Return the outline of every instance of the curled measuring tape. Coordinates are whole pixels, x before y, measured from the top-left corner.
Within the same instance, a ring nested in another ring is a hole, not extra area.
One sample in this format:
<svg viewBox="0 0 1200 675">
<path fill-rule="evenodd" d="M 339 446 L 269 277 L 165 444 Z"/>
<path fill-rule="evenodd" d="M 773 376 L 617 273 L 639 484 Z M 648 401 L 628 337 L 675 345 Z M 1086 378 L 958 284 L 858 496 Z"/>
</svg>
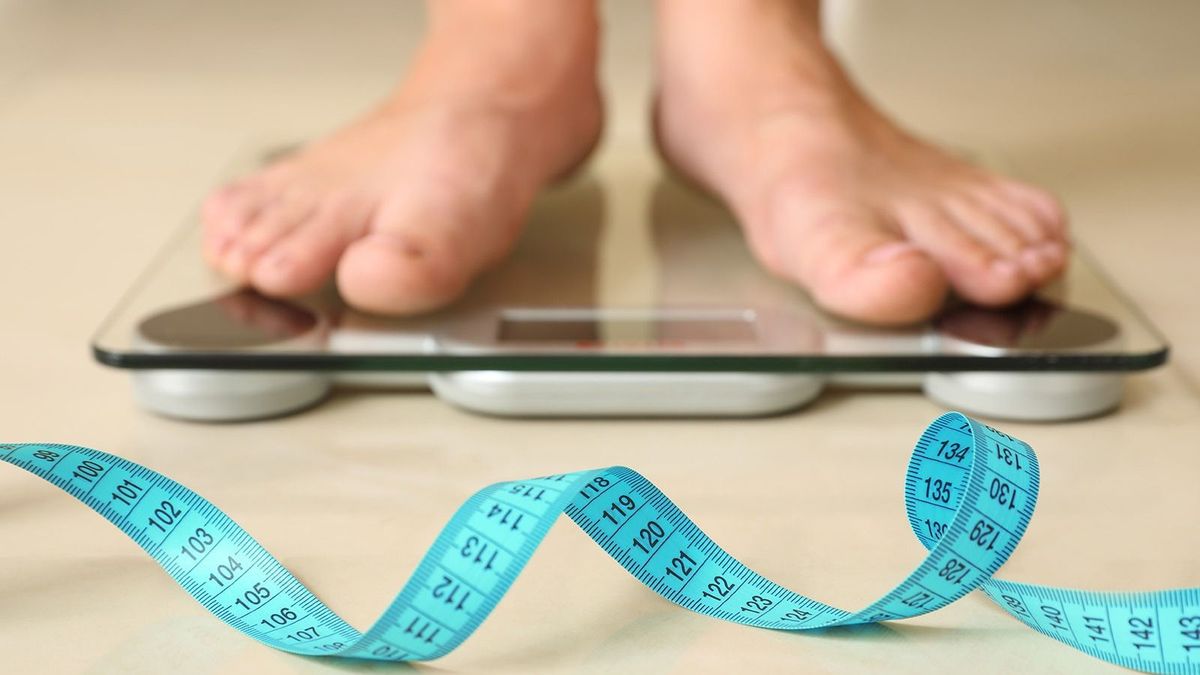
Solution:
<svg viewBox="0 0 1200 675">
<path fill-rule="evenodd" d="M 265 644 L 292 653 L 395 661 L 433 659 L 451 652 L 477 628 L 508 589 L 560 513 L 565 513 L 635 578 L 670 601 L 697 612 L 746 625 L 783 630 L 806 630 L 907 618 L 934 611 L 979 588 L 1006 611 L 1035 630 L 1103 660 L 1141 670 L 1165 673 L 1200 673 L 1200 588 L 1138 593 L 1093 593 L 1001 581 L 992 577 L 1016 547 L 1032 515 L 1038 491 L 1038 464 L 1033 450 L 1023 442 L 956 412 L 935 419 L 918 441 L 905 476 L 906 509 L 913 532 L 929 552 L 924 561 L 895 588 L 863 610 L 849 613 L 788 590 L 749 570 L 711 540 L 647 479 L 629 468 L 615 467 L 495 484 L 474 494 L 453 516 L 393 603 L 366 633 L 359 632 L 336 615 L 227 515 L 187 488 L 138 464 L 89 448 L 49 444 L 0 445 L 0 459 L 48 480 L 107 518 L 149 553 L 181 586 L 220 619 Z"/>
</svg>

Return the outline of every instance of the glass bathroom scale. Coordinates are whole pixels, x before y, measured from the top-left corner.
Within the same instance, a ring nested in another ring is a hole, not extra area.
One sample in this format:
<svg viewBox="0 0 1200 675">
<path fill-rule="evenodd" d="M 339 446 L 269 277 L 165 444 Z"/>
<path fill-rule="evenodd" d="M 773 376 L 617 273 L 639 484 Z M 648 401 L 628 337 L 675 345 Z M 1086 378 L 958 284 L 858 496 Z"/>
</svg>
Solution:
<svg viewBox="0 0 1200 675">
<path fill-rule="evenodd" d="M 819 311 L 800 288 L 767 274 L 754 260 L 730 214 L 716 202 L 654 166 L 605 166 L 548 190 L 536 204 L 516 248 L 502 264 L 481 276 L 460 300 L 438 312 L 407 318 L 380 317 L 350 309 L 331 287 L 302 298 L 274 299 L 231 284 L 202 261 L 199 224 L 194 218 L 178 231 L 100 328 L 91 347 L 102 364 L 156 375 L 151 388 L 194 400 L 199 379 L 222 373 L 326 373 L 320 386 L 314 378 L 307 399 L 328 388 L 329 375 L 395 383 L 428 382 L 437 394 L 464 406 L 501 414 L 551 410 L 621 410 L 633 391 L 642 409 L 695 397 L 690 411 L 721 407 L 713 402 L 753 388 L 775 402 L 811 397 L 821 387 L 796 383 L 834 380 L 876 384 L 923 382 L 928 394 L 958 400 L 967 389 L 980 398 L 973 410 L 992 410 L 997 385 L 1033 413 L 1047 408 L 1022 393 L 1014 398 L 1011 384 L 1036 382 L 1037 373 L 1076 373 L 1066 389 L 1054 378 L 1039 385 L 1059 401 L 1078 400 L 1076 389 L 1097 389 L 1082 374 L 1115 374 L 1152 368 L 1165 362 L 1169 348 L 1160 333 L 1120 294 L 1085 253 L 1076 251 L 1066 276 L 1019 305 L 1003 309 L 980 309 L 952 299 L 932 321 L 901 328 L 874 328 L 843 321 Z M 215 402 L 227 400 L 228 377 L 205 389 Z M 1018 380 L 976 379 L 982 374 L 1029 373 Z M 1104 405 L 1115 405 L 1120 390 L 1110 376 L 1111 392 Z M 530 409 L 509 404 L 521 398 L 535 402 Z M 188 381 L 160 378 L 193 372 Z M 580 392 L 587 395 L 572 405 L 563 402 Z M 652 381 L 666 388 L 654 398 Z M 607 394 L 610 407 L 596 403 Z"/>
<path fill-rule="evenodd" d="M 200 226 L 193 220 L 179 231 L 99 329 L 92 346 L 100 362 L 120 368 L 403 371 L 504 370 L 522 371 L 907 372 L 970 370 L 1142 370 L 1164 363 L 1169 348 L 1160 333 L 1113 287 L 1086 255 L 1077 252 L 1064 278 L 1018 306 L 1000 310 L 979 309 L 951 300 L 939 317 L 919 326 L 879 329 L 844 322 L 819 311 L 801 290 L 764 272 L 750 254 L 732 217 L 715 202 L 667 176 L 656 176 L 644 212 L 613 214 L 603 179 L 592 174 L 557 187 L 539 201 L 515 250 L 503 264 L 480 277 L 462 300 L 438 312 L 414 318 L 386 318 L 351 310 L 331 289 L 300 299 L 271 299 L 234 286 L 206 266 L 200 254 Z"/>
</svg>

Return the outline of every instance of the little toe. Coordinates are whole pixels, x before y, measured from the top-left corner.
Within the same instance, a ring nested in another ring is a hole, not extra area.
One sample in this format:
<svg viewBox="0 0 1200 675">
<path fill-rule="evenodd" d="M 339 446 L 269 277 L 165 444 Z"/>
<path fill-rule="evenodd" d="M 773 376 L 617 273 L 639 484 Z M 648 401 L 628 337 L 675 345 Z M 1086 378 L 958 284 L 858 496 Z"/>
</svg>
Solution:
<svg viewBox="0 0 1200 675">
<path fill-rule="evenodd" d="M 1062 271 L 1061 260 L 1053 252 L 1056 244 L 1048 243 L 1029 247 L 1022 252 L 1019 261 L 1025 273 L 1031 280 L 1035 286 L 1042 286 L 1058 275 Z"/>
<path fill-rule="evenodd" d="M 1045 260 L 1047 260 L 1052 270 L 1052 276 L 1055 276 L 1065 270 L 1069 255 L 1069 246 L 1061 242 L 1055 241 L 1049 241 L 1038 244 L 1037 248 Z"/>
<path fill-rule="evenodd" d="M 1031 249 L 1038 260 L 1039 275 L 1036 279 L 1037 285 L 1043 285 L 1062 275 L 1066 268 L 1068 257 L 1068 247 L 1059 241 L 1047 241 L 1036 245 Z"/>
<path fill-rule="evenodd" d="M 346 199 L 328 199 L 314 211 L 311 216 L 283 235 L 262 255 L 258 258 L 250 272 L 250 279 L 256 288 L 265 294 L 275 296 L 296 296 L 314 291 L 332 276 L 344 249 L 365 233 L 371 209 L 365 201 Z"/>
<path fill-rule="evenodd" d="M 918 245 L 932 256 L 943 269 L 956 292 L 969 301 L 986 306 L 1001 306 L 1013 303 L 1026 295 L 1032 287 L 1032 282 L 1017 262 L 996 255 L 995 251 L 960 226 L 956 220 L 936 206 L 920 201 L 913 201 L 896 206 L 896 217 L 906 234 Z"/>
</svg>

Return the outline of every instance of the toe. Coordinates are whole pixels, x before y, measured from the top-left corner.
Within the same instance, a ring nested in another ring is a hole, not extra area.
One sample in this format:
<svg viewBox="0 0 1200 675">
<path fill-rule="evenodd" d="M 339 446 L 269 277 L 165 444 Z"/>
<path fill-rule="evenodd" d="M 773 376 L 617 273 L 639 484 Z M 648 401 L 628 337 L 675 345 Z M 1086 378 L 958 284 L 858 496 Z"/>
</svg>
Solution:
<svg viewBox="0 0 1200 675">
<path fill-rule="evenodd" d="M 1040 287 L 1055 278 L 1063 269 L 1064 256 L 1059 253 L 1061 246 L 1053 242 L 1048 242 L 1029 247 L 1021 252 L 1019 261 L 1025 273 L 1036 287 Z"/>
<path fill-rule="evenodd" d="M 441 210 L 432 210 L 421 204 L 394 203 L 382 206 L 369 226 L 368 232 L 348 246 L 337 265 L 337 285 L 344 299 L 358 309 L 379 314 L 400 315 L 419 313 L 445 305 L 462 293 L 481 266 L 478 250 L 483 242 L 463 235 L 475 228 L 465 227 L 460 214 Z"/>
<path fill-rule="evenodd" d="M 1004 251 L 1010 258 L 1019 263 L 1035 285 L 1040 286 L 1060 275 L 1065 268 L 1069 245 L 1064 239 L 1063 223 L 1046 219 L 1043 213 L 1054 213 L 1035 206 L 1031 201 L 1017 199 L 999 184 L 984 184 L 969 192 L 974 204 L 1022 238 L 1022 248 L 1019 253 L 1013 254 L 1010 248 Z"/>
<path fill-rule="evenodd" d="M 454 262 L 459 258 L 441 242 L 413 230 L 391 229 L 371 232 L 350 245 L 338 264 L 337 279 L 339 291 L 349 304 L 364 311 L 390 315 L 402 315 L 424 312 L 446 304 L 462 293 L 469 281 L 469 275 Z"/>
<path fill-rule="evenodd" d="M 975 303 L 988 306 L 1003 306 L 1019 300 L 1031 290 L 1032 283 L 1019 264 L 999 256 L 988 246 L 962 227 L 948 214 L 933 203 L 922 201 L 911 201 L 898 204 L 895 209 L 896 218 L 907 235 L 938 262 L 958 294 Z"/>
<path fill-rule="evenodd" d="M 1054 261 L 1044 248 L 1043 241 L 1050 247 L 1049 240 L 1026 237 L 1019 226 L 1010 220 L 985 207 L 981 201 L 950 194 L 943 197 L 941 201 L 944 210 L 961 229 L 992 250 L 996 257 L 1019 265 L 1025 275 L 1036 286 L 1040 286 L 1053 277 L 1057 271 Z"/>
<path fill-rule="evenodd" d="M 1052 194 L 1042 189 L 1013 180 L 1002 180 L 997 187 L 1011 201 L 1022 205 L 1031 213 L 1041 229 L 1051 238 L 1064 242 L 1068 241 L 1067 214 L 1060 201 Z"/>
<path fill-rule="evenodd" d="M 261 192 L 249 183 L 242 181 L 226 185 L 210 194 L 203 204 L 201 212 L 201 219 L 203 226 L 203 251 L 208 261 L 215 266 L 219 266 L 220 261 L 237 241 L 239 236 L 257 213 L 264 198 Z"/>
<path fill-rule="evenodd" d="M 941 306 L 947 289 L 945 276 L 931 258 L 896 232 L 886 227 L 867 209 L 846 208 L 853 201 L 824 202 L 802 198 L 797 194 L 783 199 L 776 210 L 767 237 L 757 237 L 756 252 L 778 274 L 795 279 L 808 289 L 817 303 L 829 311 L 851 319 L 878 324 L 904 324 L 928 318 Z"/>
<path fill-rule="evenodd" d="M 308 218 L 314 208 L 314 200 L 305 192 L 291 189 L 262 206 L 258 214 L 245 227 L 235 244 L 231 245 L 219 263 L 220 268 L 230 277 L 243 281 L 248 279 L 259 258 L 274 244 Z"/>
<path fill-rule="evenodd" d="M 1003 221 L 1022 237 L 1026 245 L 1035 244 L 1057 238 L 1056 234 L 1042 222 L 1041 216 L 1030 205 L 1014 199 L 999 185 L 991 183 L 981 183 L 966 188 L 967 198 L 980 208 L 985 210 L 995 217 Z"/>
<path fill-rule="evenodd" d="M 364 234 L 370 215 L 369 202 L 363 199 L 335 197 L 324 200 L 309 217 L 281 236 L 258 258 L 250 272 L 250 279 L 255 287 L 267 295 L 292 296 L 304 294 L 315 290 L 331 277 L 341 256 L 348 245 Z"/>
<path fill-rule="evenodd" d="M 1037 280 L 1038 285 L 1043 285 L 1061 276 L 1067 268 L 1070 248 L 1068 244 L 1057 241 L 1049 241 L 1038 244 L 1034 249 L 1035 255 L 1039 256 L 1042 272 L 1041 276 Z"/>
<path fill-rule="evenodd" d="M 1071 244 L 1067 214 L 1061 202 L 1053 195 L 1039 188 L 1019 183 L 1013 183 L 1011 189 L 1015 195 L 1014 200 L 1022 199 L 1027 208 L 1034 214 L 1036 220 L 1049 235 L 1036 248 L 1036 254 L 1041 260 L 1043 273 L 1038 283 L 1045 283 L 1061 275 L 1066 269 L 1070 258 Z"/>
<path fill-rule="evenodd" d="M 995 215 L 976 201 L 954 194 L 945 194 L 940 201 L 943 210 L 959 227 L 992 250 L 996 256 L 1013 260 L 1018 259 L 1028 242 L 1019 231 L 1003 219 Z"/>
</svg>

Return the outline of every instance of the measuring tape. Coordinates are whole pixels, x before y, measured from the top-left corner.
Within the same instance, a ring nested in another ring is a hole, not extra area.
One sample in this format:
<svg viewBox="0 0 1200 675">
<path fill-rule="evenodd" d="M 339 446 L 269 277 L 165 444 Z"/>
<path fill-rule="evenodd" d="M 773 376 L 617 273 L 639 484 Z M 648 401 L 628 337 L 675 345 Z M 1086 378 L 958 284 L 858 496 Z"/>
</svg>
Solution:
<svg viewBox="0 0 1200 675">
<path fill-rule="evenodd" d="M 932 612 L 979 588 L 1007 612 L 1035 630 L 1100 659 L 1139 670 L 1164 673 L 1200 673 L 1200 588 L 1138 593 L 1094 593 L 1002 581 L 992 577 L 1016 547 L 1032 515 L 1038 491 L 1038 462 L 1030 445 L 956 412 L 937 418 L 920 436 L 905 476 L 905 497 L 909 524 L 929 555 L 902 583 L 863 610 L 850 613 L 790 591 L 753 572 L 714 543 L 655 486 L 631 468 L 613 467 L 496 484 L 475 493 L 453 516 L 393 603 L 369 630 L 362 634 L 335 614 L 224 512 L 177 482 L 130 461 L 89 448 L 51 444 L 0 445 L 0 459 L 50 481 L 109 520 L 149 553 L 184 589 L 219 618 L 264 644 L 292 653 L 393 661 L 437 659 L 453 650 L 479 626 L 508 589 L 560 513 L 565 513 L 635 578 L 665 598 L 695 612 L 750 626 L 786 630 L 808 630 L 908 618 Z"/>
</svg>

